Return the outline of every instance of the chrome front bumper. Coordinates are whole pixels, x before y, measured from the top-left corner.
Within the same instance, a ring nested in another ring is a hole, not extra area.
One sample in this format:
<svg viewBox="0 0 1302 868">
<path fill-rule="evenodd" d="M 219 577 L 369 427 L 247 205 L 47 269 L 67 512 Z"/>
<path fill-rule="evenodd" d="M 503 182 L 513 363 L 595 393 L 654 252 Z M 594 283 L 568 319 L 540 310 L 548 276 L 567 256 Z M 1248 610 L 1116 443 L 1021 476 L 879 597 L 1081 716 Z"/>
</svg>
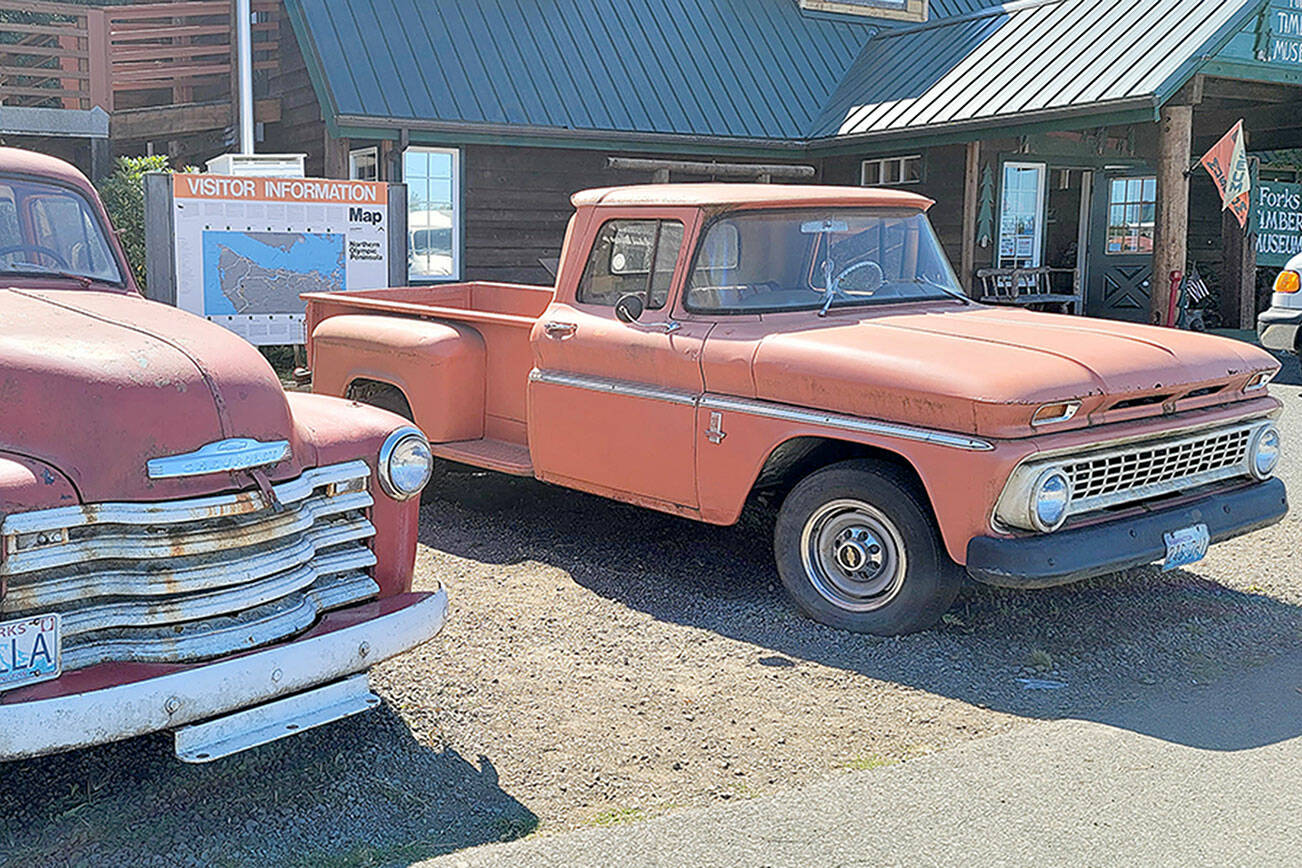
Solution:
<svg viewBox="0 0 1302 868">
<path fill-rule="evenodd" d="M 415 599 L 402 608 L 340 629 L 170 674 L 72 695 L 0 704 L 0 761 L 32 757 L 123 739 L 193 723 L 286 696 L 368 669 L 379 662 L 408 650 L 434 637 L 441 629 L 447 617 L 447 593 L 441 589 L 435 593 L 410 595 Z"/>
</svg>

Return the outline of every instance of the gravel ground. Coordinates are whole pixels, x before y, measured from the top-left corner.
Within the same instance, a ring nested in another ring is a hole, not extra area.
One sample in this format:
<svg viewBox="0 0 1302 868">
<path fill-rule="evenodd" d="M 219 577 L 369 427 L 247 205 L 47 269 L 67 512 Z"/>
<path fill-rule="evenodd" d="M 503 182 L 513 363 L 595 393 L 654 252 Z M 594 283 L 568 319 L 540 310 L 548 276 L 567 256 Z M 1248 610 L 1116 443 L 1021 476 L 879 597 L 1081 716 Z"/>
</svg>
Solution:
<svg viewBox="0 0 1302 868">
<path fill-rule="evenodd" d="M 627 822 L 686 806 L 745 798 L 842 772 L 889 764 L 1014 727 L 1026 719 L 1073 717 L 1117 723 L 1129 703 L 1165 692 L 1183 693 L 1256 664 L 1302 639 L 1302 569 L 1297 519 L 1215 548 L 1203 563 L 1167 575 L 1148 568 L 1048 591 L 1018 592 L 971 586 L 936 630 L 894 640 L 846 634 L 807 621 L 786 603 L 771 566 L 765 516 L 753 515 L 736 528 L 718 529 L 514 478 L 451 471 L 423 511 L 417 587 L 448 586 L 454 615 L 439 639 L 377 669 L 371 682 L 386 701 L 380 710 L 204 767 L 175 762 L 166 734 L 0 768 L 0 860 L 40 864 L 399 865 L 471 845 L 582 826 Z M 1302 440 L 1302 377 L 1292 361 L 1274 392 L 1286 402 L 1285 446 Z M 1302 492 L 1302 450 L 1292 447 L 1280 475 Z M 1186 735 L 1170 726 L 1152 734 L 1181 743 Z"/>
</svg>

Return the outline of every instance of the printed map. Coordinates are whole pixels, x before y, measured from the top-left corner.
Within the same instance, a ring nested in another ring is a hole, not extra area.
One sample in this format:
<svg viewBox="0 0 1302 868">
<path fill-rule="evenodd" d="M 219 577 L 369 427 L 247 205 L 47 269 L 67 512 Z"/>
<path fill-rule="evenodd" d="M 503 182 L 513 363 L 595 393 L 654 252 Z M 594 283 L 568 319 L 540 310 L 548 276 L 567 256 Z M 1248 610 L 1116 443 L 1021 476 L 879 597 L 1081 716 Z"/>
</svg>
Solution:
<svg viewBox="0 0 1302 868">
<path fill-rule="evenodd" d="M 329 233 L 296 233 L 204 230 L 202 235 L 205 308 L 208 315 L 302 313 L 305 307 L 299 295 L 306 292 L 342 290 L 346 288 L 345 235 Z"/>
</svg>

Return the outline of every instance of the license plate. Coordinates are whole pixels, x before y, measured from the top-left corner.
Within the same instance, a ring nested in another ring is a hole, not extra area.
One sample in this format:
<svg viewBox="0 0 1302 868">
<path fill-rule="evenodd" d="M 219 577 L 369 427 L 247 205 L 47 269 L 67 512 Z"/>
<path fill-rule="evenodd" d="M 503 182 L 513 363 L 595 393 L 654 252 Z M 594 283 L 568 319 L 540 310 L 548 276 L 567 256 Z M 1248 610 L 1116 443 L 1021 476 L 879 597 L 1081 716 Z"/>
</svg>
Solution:
<svg viewBox="0 0 1302 868">
<path fill-rule="evenodd" d="M 1166 555 L 1163 565 L 1163 570 L 1171 570 L 1197 562 L 1205 556 L 1209 547 L 1210 537 L 1207 525 L 1202 523 L 1165 533 Z"/>
<path fill-rule="evenodd" d="M 56 678 L 61 673 L 61 618 L 57 613 L 0 622 L 0 691 Z"/>
</svg>

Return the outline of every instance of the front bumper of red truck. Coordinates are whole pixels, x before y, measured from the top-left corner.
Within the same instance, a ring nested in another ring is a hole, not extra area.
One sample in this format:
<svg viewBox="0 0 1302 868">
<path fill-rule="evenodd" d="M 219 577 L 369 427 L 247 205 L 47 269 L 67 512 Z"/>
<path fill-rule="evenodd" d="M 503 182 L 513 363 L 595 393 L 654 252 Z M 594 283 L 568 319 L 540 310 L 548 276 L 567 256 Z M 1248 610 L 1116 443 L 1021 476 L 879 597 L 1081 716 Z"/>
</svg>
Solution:
<svg viewBox="0 0 1302 868">
<path fill-rule="evenodd" d="M 86 669 L 76 681 L 48 683 L 23 690 L 23 694 L 59 691 L 39 699 L 0 694 L 0 761 L 26 758 L 110 742 L 157 731 L 175 729 L 253 707 L 343 679 L 427 641 L 441 630 L 447 615 L 447 595 L 442 589 L 431 593 L 409 593 L 330 612 L 310 630 L 293 640 L 208 663 L 168 667 L 169 671 L 128 682 L 93 686 L 96 682 L 116 678 L 115 674 Z M 66 693 L 81 682 L 87 689 Z"/>
</svg>

